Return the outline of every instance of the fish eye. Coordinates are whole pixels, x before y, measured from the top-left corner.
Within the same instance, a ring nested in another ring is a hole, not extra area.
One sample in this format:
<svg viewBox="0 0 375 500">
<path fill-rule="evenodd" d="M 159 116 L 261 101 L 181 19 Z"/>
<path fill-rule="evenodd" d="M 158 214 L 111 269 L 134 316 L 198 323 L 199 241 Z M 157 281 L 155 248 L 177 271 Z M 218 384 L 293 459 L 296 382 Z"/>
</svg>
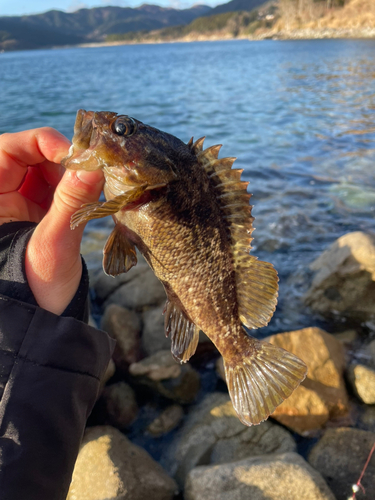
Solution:
<svg viewBox="0 0 375 500">
<path fill-rule="evenodd" d="M 114 133 L 121 136 L 129 136 L 133 134 L 136 130 L 136 124 L 134 120 L 132 118 L 128 117 L 121 117 L 117 118 L 112 127 Z"/>
</svg>

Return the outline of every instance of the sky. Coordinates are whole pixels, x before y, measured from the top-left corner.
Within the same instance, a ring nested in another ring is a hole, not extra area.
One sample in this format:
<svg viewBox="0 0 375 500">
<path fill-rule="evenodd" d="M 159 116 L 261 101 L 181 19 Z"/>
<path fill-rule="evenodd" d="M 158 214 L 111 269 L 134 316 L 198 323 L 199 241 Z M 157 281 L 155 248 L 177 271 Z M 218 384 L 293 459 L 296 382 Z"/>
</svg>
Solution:
<svg viewBox="0 0 375 500">
<path fill-rule="evenodd" d="M 184 8 L 188 8 L 197 3 L 215 6 L 222 3 L 225 3 L 229 0 L 82 0 L 0 0 L 0 16 L 9 15 L 19 15 L 40 13 L 54 9 L 68 12 L 72 12 L 81 8 L 88 8 L 108 5 L 126 7 L 137 7 L 144 3 L 160 5 L 165 7 Z"/>
</svg>

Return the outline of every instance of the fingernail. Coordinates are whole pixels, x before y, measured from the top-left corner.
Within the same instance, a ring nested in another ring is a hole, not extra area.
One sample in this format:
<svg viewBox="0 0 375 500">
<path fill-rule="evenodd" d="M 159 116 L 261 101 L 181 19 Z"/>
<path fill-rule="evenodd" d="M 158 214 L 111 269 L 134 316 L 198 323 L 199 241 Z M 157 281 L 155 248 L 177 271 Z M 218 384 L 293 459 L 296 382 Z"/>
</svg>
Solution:
<svg viewBox="0 0 375 500">
<path fill-rule="evenodd" d="M 76 174 L 80 181 L 88 185 L 95 185 L 101 182 L 103 182 L 103 173 L 101 170 L 91 171 L 81 170 L 77 170 Z"/>
</svg>

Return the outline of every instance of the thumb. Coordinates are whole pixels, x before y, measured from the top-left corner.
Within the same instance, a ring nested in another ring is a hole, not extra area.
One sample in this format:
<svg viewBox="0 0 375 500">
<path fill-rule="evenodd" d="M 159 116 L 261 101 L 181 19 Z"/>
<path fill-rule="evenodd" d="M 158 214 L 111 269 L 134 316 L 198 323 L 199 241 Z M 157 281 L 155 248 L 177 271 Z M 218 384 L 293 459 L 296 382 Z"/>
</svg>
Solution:
<svg viewBox="0 0 375 500">
<path fill-rule="evenodd" d="M 70 229 L 70 220 L 72 216 L 83 204 L 98 201 L 104 182 L 104 176 L 102 170 L 98 170 L 90 172 L 83 170 L 74 171 L 67 170 L 57 187 L 54 196 L 50 209 L 45 218 L 47 223 L 50 223 L 54 231 L 62 232 L 70 240 L 74 239 L 80 242 L 85 226 L 84 224 L 80 225 L 73 233 Z"/>
<path fill-rule="evenodd" d="M 85 203 L 98 201 L 104 182 L 104 177 L 101 170 L 91 172 L 83 171 L 66 171 L 55 191 L 53 201 L 48 212 L 36 228 L 27 246 L 25 267 L 29 284 L 39 305 L 58 314 L 65 309 L 76 292 L 81 278 L 82 268 L 80 253 L 80 245 L 84 229 L 83 224 L 73 231 L 70 228 L 70 217 Z"/>
<path fill-rule="evenodd" d="M 78 256 L 81 241 L 85 225 L 83 224 L 73 231 L 70 228 L 70 221 L 71 217 L 83 204 L 98 201 L 104 182 L 104 176 L 101 170 L 91 172 L 83 171 L 73 171 L 67 170 L 62 178 L 55 191 L 53 201 L 48 212 L 38 226 L 39 231 L 36 231 L 39 238 L 43 234 L 44 243 L 48 245 L 56 257 L 63 258 L 63 260 Z"/>
</svg>

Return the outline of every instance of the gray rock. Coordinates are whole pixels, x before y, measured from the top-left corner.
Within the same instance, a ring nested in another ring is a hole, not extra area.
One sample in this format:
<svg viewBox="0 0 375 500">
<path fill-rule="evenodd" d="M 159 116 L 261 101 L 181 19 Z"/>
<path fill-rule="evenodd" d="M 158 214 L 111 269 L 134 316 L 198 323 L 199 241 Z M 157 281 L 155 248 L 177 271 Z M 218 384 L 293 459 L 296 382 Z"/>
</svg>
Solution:
<svg viewBox="0 0 375 500">
<path fill-rule="evenodd" d="M 227 439 L 220 439 L 213 448 L 210 459 L 210 464 L 221 464 L 244 459 L 251 456 L 274 453 L 280 453 L 296 451 L 296 444 L 290 433 L 282 427 L 274 424 L 270 421 L 266 421 L 261 425 L 247 427 L 239 434 Z"/>
<path fill-rule="evenodd" d="M 375 406 L 371 406 L 363 405 L 360 409 L 359 413 L 357 417 L 356 426 L 360 429 L 373 432 L 375 433 Z"/>
<path fill-rule="evenodd" d="M 296 445 L 290 433 L 282 427 L 267 421 L 258 426 L 246 427 L 238 420 L 228 395 L 220 393 L 214 393 L 207 396 L 189 415 L 188 419 L 169 449 L 165 463 L 166 468 L 181 486 L 184 484 L 186 476 L 190 470 L 199 465 L 219 464 L 266 453 L 296 451 Z"/>
<path fill-rule="evenodd" d="M 134 422 L 138 414 L 138 407 L 133 389 L 129 385 L 124 382 L 119 382 L 106 387 L 103 392 L 102 397 L 103 398 L 107 414 L 108 423 L 120 429 L 127 427 Z"/>
<path fill-rule="evenodd" d="M 217 359 L 216 364 L 216 372 L 219 378 L 226 382 L 224 364 L 223 357 L 221 356 Z"/>
<path fill-rule="evenodd" d="M 323 436 L 310 452 L 308 459 L 309 463 L 322 474 L 330 488 L 338 500 L 346 500 L 351 495 L 352 487 L 358 480 L 368 457 L 370 451 L 375 441 L 375 433 L 351 428 L 331 428 L 326 431 Z M 369 499 L 375 490 L 375 464 L 373 459 L 369 464 L 365 474 L 362 480 L 363 487 L 370 493 Z"/>
<path fill-rule="evenodd" d="M 147 429 L 149 433 L 156 437 L 161 436 L 169 432 L 179 425 L 182 419 L 184 414 L 183 409 L 180 405 L 173 405 L 168 407 L 149 425 Z"/>
<path fill-rule="evenodd" d="M 151 269 L 147 266 L 144 272 L 143 272 L 130 281 L 123 284 L 107 297 L 104 305 L 107 306 L 111 304 L 118 304 L 124 307 L 141 311 L 149 307 L 159 305 L 166 301 L 166 296 L 163 285 L 161 283 L 156 277 Z"/>
<path fill-rule="evenodd" d="M 160 350 L 166 350 L 171 348 L 171 339 L 165 336 L 164 321 L 163 311 L 165 306 L 164 299 L 162 305 L 155 308 L 145 310 L 142 315 L 144 327 L 143 326 L 142 340 L 143 350 L 149 355 L 150 355 Z M 209 338 L 201 331 L 199 333 L 199 343 L 211 342 Z"/>
<path fill-rule="evenodd" d="M 357 340 L 358 336 L 356 330 L 351 329 L 353 330 L 348 330 L 338 333 L 334 334 L 334 337 L 341 342 L 344 346 L 352 344 Z"/>
<path fill-rule="evenodd" d="M 321 475 L 316 471 L 297 453 L 286 453 L 284 454 L 266 455 L 249 458 L 244 460 L 222 465 L 199 467 L 192 470 L 187 477 L 184 500 L 302 500 L 336 500 Z"/>
<path fill-rule="evenodd" d="M 91 314 L 90 312 L 88 320 L 88 325 L 93 327 L 94 328 L 98 328 L 97 322 L 96 321 Z"/>
<path fill-rule="evenodd" d="M 134 377 L 138 377 L 139 382 L 151 387 L 162 395 L 179 403 L 190 403 L 195 399 L 200 387 L 200 377 L 197 371 L 193 369 L 189 363 L 179 364 L 172 358 L 171 351 L 159 351 L 151 356 L 131 365 L 128 370 Z"/>
<path fill-rule="evenodd" d="M 128 310 L 113 303 L 105 309 L 101 324 L 101 328 L 109 333 L 109 335 L 117 341 L 113 357 L 116 366 L 126 371 L 129 365 L 139 360 L 141 356 L 141 341 L 140 337 L 141 327 L 141 321 L 139 315 L 133 311 Z"/>
<path fill-rule="evenodd" d="M 367 350 L 369 354 L 370 358 L 370 362 L 373 367 L 375 367 L 375 340 L 372 340 L 367 346 Z"/>
<path fill-rule="evenodd" d="M 375 235 L 366 234 L 362 232 L 353 232 L 345 235 L 336 240 L 320 257 L 311 264 L 311 269 L 316 272 L 311 287 L 307 293 L 305 299 L 306 303 L 314 310 L 323 315 L 330 315 L 337 313 L 363 321 L 370 320 L 375 317 Z"/>
<path fill-rule="evenodd" d="M 170 350 L 171 346 L 171 340 L 165 336 L 164 321 L 163 311 L 164 309 L 164 305 L 144 311 L 142 315 L 143 321 L 142 344 L 144 352 L 148 355 L 151 355 L 160 350 Z"/>
<path fill-rule="evenodd" d="M 143 500 L 147 499 L 158 500 L 172 500 L 178 486 L 167 474 L 159 464 L 153 460 L 145 450 L 133 444 L 119 431 L 109 426 L 90 428 L 86 433 L 75 466 L 67 500 Z"/>
<path fill-rule="evenodd" d="M 181 375 L 182 366 L 175 361 L 172 356 L 170 351 L 164 350 L 165 351 L 160 351 L 144 359 L 137 363 L 132 364 L 129 369 L 131 375 L 138 377 L 143 376 L 153 381 L 159 381 L 172 378 L 177 378 Z"/>
<path fill-rule="evenodd" d="M 141 279 L 142 274 L 146 272 L 150 267 L 144 262 L 140 262 L 126 273 L 124 273 L 118 276 L 114 277 L 106 275 L 104 272 L 100 272 L 97 276 L 93 278 L 93 286 L 96 296 L 96 298 L 99 303 L 103 303 L 112 293 L 123 285 L 137 279 Z"/>
<path fill-rule="evenodd" d="M 112 358 L 111 358 L 108 365 L 103 378 L 101 381 L 100 387 L 100 391 L 101 393 L 106 384 L 112 377 L 115 374 L 116 368 L 115 364 Z"/>
<path fill-rule="evenodd" d="M 355 393 L 361 401 L 367 404 L 375 404 L 375 370 L 371 368 L 361 364 L 354 364 L 349 367 L 348 372 L 348 379 Z"/>
<path fill-rule="evenodd" d="M 103 378 L 104 384 L 108 382 L 115 373 L 116 368 L 113 359 L 111 358 L 110 360 Z"/>
</svg>

